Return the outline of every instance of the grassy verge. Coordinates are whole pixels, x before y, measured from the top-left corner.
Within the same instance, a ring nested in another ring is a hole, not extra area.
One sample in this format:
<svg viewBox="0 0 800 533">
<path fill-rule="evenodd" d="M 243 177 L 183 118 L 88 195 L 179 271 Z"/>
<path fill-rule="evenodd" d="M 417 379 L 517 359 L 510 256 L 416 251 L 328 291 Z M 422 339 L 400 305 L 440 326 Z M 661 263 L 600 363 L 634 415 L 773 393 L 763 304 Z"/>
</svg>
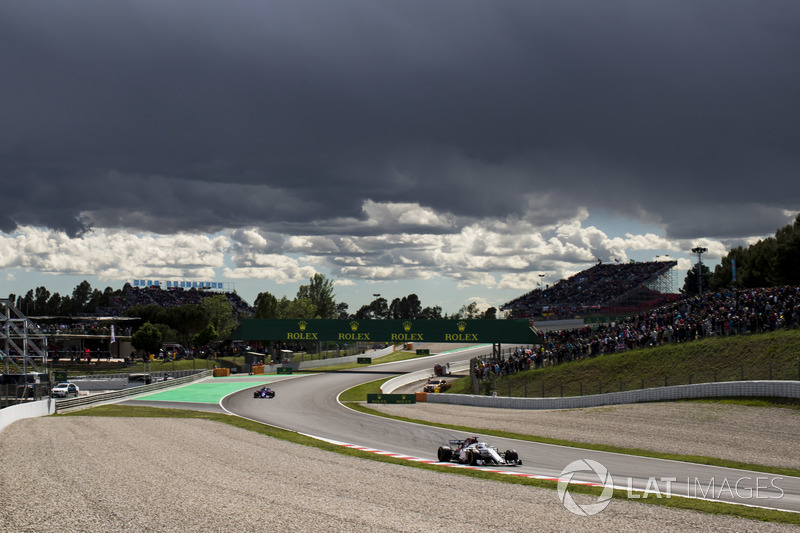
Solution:
<svg viewBox="0 0 800 533">
<path fill-rule="evenodd" d="M 594 357 L 482 381 L 480 393 L 488 393 L 494 390 L 501 396 L 528 397 L 551 397 L 584 395 L 632 390 L 643 388 L 721 381 L 783 379 L 800 380 L 800 330 L 783 330 L 770 333 L 708 338 L 696 341 L 640 349 Z M 455 382 L 448 393 L 472 394 L 471 386 L 468 377 Z"/>
<path fill-rule="evenodd" d="M 420 357 L 427 357 L 427 355 L 418 355 L 414 352 L 404 351 L 397 351 L 387 355 L 377 358 L 372 358 L 372 361 L 370 365 L 355 363 L 351 363 L 306 369 L 305 371 L 312 372 L 325 372 L 368 367 L 373 365 L 393 362 L 414 359 Z M 362 357 L 369 357 L 368 353 Z"/>
<path fill-rule="evenodd" d="M 367 399 L 367 394 L 375 394 L 380 393 L 380 386 L 391 378 L 382 379 L 362 384 L 342 392 L 339 397 L 340 401 L 349 403 L 356 402 L 365 402 Z"/>
<path fill-rule="evenodd" d="M 112 405 L 108 405 L 54 416 L 152 417 L 191 418 L 215 421 L 276 438 L 348 456 L 455 475 L 460 475 L 484 480 L 553 489 L 557 487 L 556 482 L 511 476 L 478 470 L 466 469 L 457 469 L 442 465 L 418 463 L 338 446 L 293 432 L 258 423 L 230 415 L 186 410 Z M 736 516 L 755 520 L 800 525 L 800 514 L 747 507 L 737 505 L 680 498 L 659 498 L 654 495 L 644 496 L 634 501 L 671 508 L 698 511 L 713 514 Z M 600 488 L 577 485 L 570 485 L 570 492 L 596 495 L 600 495 Z M 614 499 L 628 500 L 627 492 L 618 490 L 614 492 Z"/>
</svg>

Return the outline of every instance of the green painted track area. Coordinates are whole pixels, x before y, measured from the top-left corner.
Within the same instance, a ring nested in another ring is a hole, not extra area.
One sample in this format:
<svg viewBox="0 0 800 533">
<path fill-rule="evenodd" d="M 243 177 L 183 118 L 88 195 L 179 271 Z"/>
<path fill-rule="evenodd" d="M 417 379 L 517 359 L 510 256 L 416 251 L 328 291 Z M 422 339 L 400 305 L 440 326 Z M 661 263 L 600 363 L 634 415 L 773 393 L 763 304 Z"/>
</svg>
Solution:
<svg viewBox="0 0 800 533">
<path fill-rule="evenodd" d="M 218 403 L 225 396 L 237 391 L 269 383 L 276 380 L 268 377 L 254 378 L 250 380 L 243 380 L 236 381 L 227 380 L 223 381 L 215 377 L 213 381 L 206 381 L 187 385 L 170 390 L 155 393 L 137 398 L 138 400 L 184 402 L 205 403 Z"/>
</svg>

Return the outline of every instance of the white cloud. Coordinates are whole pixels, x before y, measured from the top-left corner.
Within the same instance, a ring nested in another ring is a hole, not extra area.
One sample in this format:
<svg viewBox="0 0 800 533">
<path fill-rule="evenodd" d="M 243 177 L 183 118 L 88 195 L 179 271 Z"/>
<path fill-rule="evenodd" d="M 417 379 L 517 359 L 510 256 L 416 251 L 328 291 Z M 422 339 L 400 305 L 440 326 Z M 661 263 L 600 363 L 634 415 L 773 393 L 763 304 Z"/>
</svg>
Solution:
<svg viewBox="0 0 800 533">
<path fill-rule="evenodd" d="M 69 237 L 63 232 L 31 227 L 21 227 L 10 236 L 0 235 L 0 248 L 6 261 L 3 266 L 15 266 L 39 272 L 91 276 L 95 275 L 102 279 L 129 279 L 137 277 L 181 277 L 193 279 L 207 279 L 215 274 L 213 269 L 223 265 L 225 250 L 228 246 L 228 239 L 220 236 L 191 235 L 181 234 L 164 236 L 132 234 L 120 231 L 91 230 L 78 237 Z"/>
<path fill-rule="evenodd" d="M 404 203 L 376 202 L 368 200 L 363 203 L 362 209 L 367 216 L 367 224 L 373 226 L 379 226 L 384 228 L 410 226 L 423 226 L 433 228 L 455 228 L 455 222 L 453 217 L 438 213 L 432 209 L 421 206 L 417 203 Z"/>
<path fill-rule="evenodd" d="M 351 287 L 359 283 L 410 280 L 421 282 L 438 278 L 453 281 L 460 290 L 475 287 L 490 290 L 527 292 L 543 280 L 550 285 L 593 265 L 597 259 L 627 261 L 630 253 L 652 250 L 654 256 L 669 251 L 682 260 L 678 268 L 691 268 L 690 246 L 701 245 L 709 249 L 704 259 L 712 260 L 728 253 L 725 244 L 711 239 L 677 242 L 652 233 L 611 236 L 594 226 L 583 227 L 581 220 L 574 219 L 543 229 L 517 217 L 472 221 L 444 233 L 398 231 L 405 216 L 412 212 L 415 225 L 447 226 L 456 220 L 415 204 L 365 202 L 364 210 L 369 215 L 365 221 L 349 221 L 350 229 L 377 224 L 387 231 L 396 223 L 397 227 L 383 234 L 331 233 L 326 235 L 280 234 L 253 227 L 233 230 L 223 234 L 209 235 L 178 234 L 164 235 L 94 229 L 74 238 L 58 231 L 25 226 L 8 235 L 0 232 L 0 268 L 15 268 L 56 274 L 95 275 L 104 280 L 126 280 L 136 278 L 231 279 L 269 280 L 279 284 L 302 282 L 319 272 L 327 273 L 339 287 Z"/>
</svg>

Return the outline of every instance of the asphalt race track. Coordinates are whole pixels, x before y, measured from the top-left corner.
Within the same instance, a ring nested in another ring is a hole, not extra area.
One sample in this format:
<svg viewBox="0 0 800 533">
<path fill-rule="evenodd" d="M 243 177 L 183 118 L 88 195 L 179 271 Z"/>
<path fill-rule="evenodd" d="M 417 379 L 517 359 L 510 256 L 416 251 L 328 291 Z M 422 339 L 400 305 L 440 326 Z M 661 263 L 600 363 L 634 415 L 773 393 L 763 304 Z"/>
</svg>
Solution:
<svg viewBox="0 0 800 533">
<path fill-rule="evenodd" d="M 356 412 L 341 405 L 336 399 L 340 392 L 355 385 L 412 371 L 430 368 L 435 364 L 464 360 L 486 352 L 492 348 L 481 347 L 435 356 L 374 366 L 360 370 L 314 374 L 269 384 L 277 392 L 275 400 L 253 399 L 251 388 L 229 395 L 221 402 L 224 409 L 234 414 L 279 427 L 322 438 L 408 456 L 435 461 L 437 448 L 449 439 L 463 438 L 469 435 L 446 429 L 402 422 Z M 767 508 L 800 512 L 800 478 L 702 465 L 491 437 L 482 439 L 502 450 L 515 448 L 524 464 L 520 466 L 499 467 L 504 470 L 550 478 L 561 478 L 565 467 L 574 461 L 590 459 L 598 462 L 609 471 L 615 488 L 657 491 L 663 495 L 688 496 Z M 578 471 L 571 480 L 598 484 L 599 480 L 597 473 Z M 669 439 L 669 428 L 664 428 L 664 438 Z"/>
</svg>

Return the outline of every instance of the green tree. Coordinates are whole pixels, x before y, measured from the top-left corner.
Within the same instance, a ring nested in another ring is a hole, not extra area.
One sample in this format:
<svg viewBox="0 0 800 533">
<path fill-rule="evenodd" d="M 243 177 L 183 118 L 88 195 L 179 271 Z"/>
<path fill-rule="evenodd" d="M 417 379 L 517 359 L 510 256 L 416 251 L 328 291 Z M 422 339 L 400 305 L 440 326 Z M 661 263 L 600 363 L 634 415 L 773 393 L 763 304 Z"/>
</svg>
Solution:
<svg viewBox="0 0 800 533">
<path fill-rule="evenodd" d="M 389 306 L 389 318 L 394 319 L 399 319 L 408 318 L 403 316 L 402 302 L 400 298 L 394 298 Z"/>
<path fill-rule="evenodd" d="M 316 312 L 316 318 L 329 319 L 336 317 L 336 303 L 334 298 L 332 281 L 328 280 L 324 275 L 317 273 L 309 281 L 309 285 L 302 285 L 298 290 L 297 295 L 297 299 L 308 299 L 315 306 Z M 315 318 L 313 317 L 303 317 L 306 318 Z"/>
<path fill-rule="evenodd" d="M 420 318 L 425 319 L 443 319 L 442 312 L 442 308 L 439 306 L 434 306 L 432 307 L 426 307 L 422 310 L 420 314 Z"/>
<path fill-rule="evenodd" d="M 776 255 L 774 263 L 775 272 L 774 277 L 777 284 L 790 284 L 795 285 L 800 283 L 800 251 L 800 214 L 798 214 L 793 224 L 780 229 L 776 233 Z"/>
<path fill-rule="evenodd" d="M 107 298 L 104 297 L 104 293 L 97 289 L 93 289 L 89 298 L 86 308 L 88 312 L 95 313 L 99 307 L 103 307 L 107 306 Z"/>
<path fill-rule="evenodd" d="M 348 312 L 348 304 L 344 302 L 339 302 L 336 306 L 336 318 L 341 320 L 345 320 L 351 317 Z"/>
<path fill-rule="evenodd" d="M 258 294 L 254 304 L 256 309 L 255 318 L 266 319 L 273 319 L 278 318 L 278 299 L 272 294 L 268 292 L 263 292 Z"/>
<path fill-rule="evenodd" d="M 166 320 L 164 308 L 158 305 L 151 304 L 130 307 L 124 312 L 124 316 L 129 317 L 138 317 L 142 320 L 138 324 L 150 323 L 153 324 L 166 323 Z"/>
<path fill-rule="evenodd" d="M 777 241 L 773 238 L 768 238 L 759 241 L 749 247 L 748 252 L 745 256 L 745 260 L 741 270 L 741 282 L 743 287 L 750 288 L 767 287 L 773 285 L 775 281 L 774 266 L 777 249 Z M 737 272 L 739 271 L 739 267 L 737 263 Z"/>
<path fill-rule="evenodd" d="M 178 331 L 167 324 L 160 323 L 153 325 L 157 328 L 161 334 L 161 338 L 162 344 L 166 342 L 177 342 L 181 339 Z"/>
<path fill-rule="evenodd" d="M 411 294 L 401 299 L 395 298 L 389 308 L 389 316 L 394 319 L 419 319 L 422 312 L 421 302 L 416 294 Z"/>
<path fill-rule="evenodd" d="M 149 354 L 154 354 L 158 352 L 162 343 L 162 334 L 156 326 L 146 321 L 131 338 L 131 344 L 135 349 L 144 351 Z"/>
<path fill-rule="evenodd" d="M 373 300 L 370 304 L 362 306 L 356 313 L 354 317 L 360 320 L 367 319 L 387 319 L 390 315 L 388 301 L 384 298 L 380 297 Z"/>
<path fill-rule="evenodd" d="M 737 279 L 735 285 L 741 285 L 740 280 L 741 268 L 745 263 L 743 259 L 744 252 L 741 246 L 730 250 L 726 257 L 722 258 L 720 264 L 716 266 L 714 271 L 710 279 L 710 289 L 714 291 L 734 284 L 733 275 L 733 265 L 735 260 L 737 275 Z"/>
<path fill-rule="evenodd" d="M 472 302 L 467 305 L 462 306 L 458 312 L 450 318 L 454 319 L 472 319 L 481 318 L 482 316 L 478 309 L 478 306 L 476 302 Z"/>
<path fill-rule="evenodd" d="M 288 319 L 300 319 L 302 318 L 309 319 L 318 317 L 316 307 L 309 298 L 297 298 L 290 300 L 284 296 L 278 303 L 278 316 L 275 318 Z"/>
<path fill-rule="evenodd" d="M 168 308 L 163 311 L 162 319 L 169 327 L 177 332 L 177 338 L 182 343 L 188 344 L 193 335 L 200 331 L 207 326 L 209 322 L 209 318 L 204 307 L 196 304 L 186 304 Z"/>
<path fill-rule="evenodd" d="M 694 267 L 687 272 L 682 290 L 683 294 L 688 295 L 698 295 L 700 292 L 704 293 L 709 291 L 710 287 L 710 269 L 704 264 L 696 263 Z M 700 267 L 700 282 L 698 279 L 698 267 Z M 700 283 L 702 284 L 702 291 L 700 291 Z"/>
<path fill-rule="evenodd" d="M 497 309 L 494 307 L 489 307 L 484 313 L 482 318 L 485 319 L 493 320 L 497 318 Z"/>
<path fill-rule="evenodd" d="M 219 338 L 218 333 L 213 324 L 209 324 L 203 329 L 192 337 L 192 346 L 196 348 L 200 348 L 211 344 Z"/>
<path fill-rule="evenodd" d="M 16 303 L 16 307 L 25 315 L 30 316 L 35 309 L 35 301 L 34 294 L 33 290 L 29 290 L 24 297 L 19 297 Z"/>
<path fill-rule="evenodd" d="M 34 310 L 35 314 L 40 316 L 47 314 L 47 304 L 50 298 L 50 292 L 46 287 L 42 286 L 36 288 L 35 293 L 34 306 Z"/>
<path fill-rule="evenodd" d="M 87 312 L 88 306 L 92 293 L 91 285 L 85 280 L 78 285 L 77 285 L 73 291 L 72 297 L 74 309 L 76 313 Z"/>
<path fill-rule="evenodd" d="M 57 292 L 51 295 L 47 301 L 45 308 L 45 313 L 48 315 L 59 315 L 61 310 L 61 295 Z"/>
<path fill-rule="evenodd" d="M 231 333 L 237 324 L 237 320 L 232 305 L 225 295 L 219 294 L 203 298 L 203 304 L 209 323 L 213 325 L 217 332 L 219 339 L 224 339 Z"/>
</svg>

